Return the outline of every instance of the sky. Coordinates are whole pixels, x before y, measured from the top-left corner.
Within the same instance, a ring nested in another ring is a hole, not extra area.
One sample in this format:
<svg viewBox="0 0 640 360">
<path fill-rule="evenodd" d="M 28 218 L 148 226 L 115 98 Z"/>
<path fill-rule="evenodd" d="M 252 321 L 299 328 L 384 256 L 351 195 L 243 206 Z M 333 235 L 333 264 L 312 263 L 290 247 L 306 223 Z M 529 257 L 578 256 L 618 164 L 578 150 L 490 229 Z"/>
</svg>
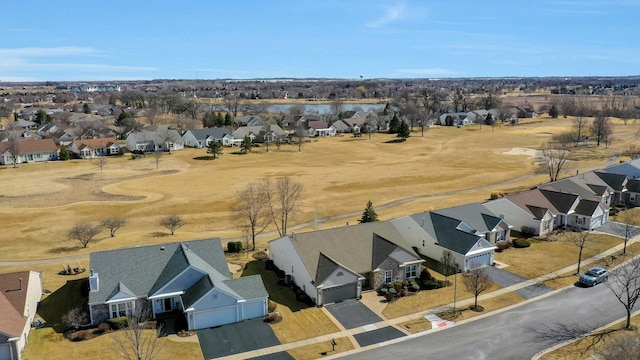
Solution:
<svg viewBox="0 0 640 360">
<path fill-rule="evenodd" d="M 640 75 L 640 20 L 640 0 L 407 0 L 389 1 L 367 0 L 253 0 L 233 1 L 211 0 L 111 0 L 107 1 L 47 0 L 4 0 L 0 25 L 0 81 L 97 81 L 175 79 L 330 78 L 350 79 L 395 78 L 434 78 L 571 76 L 621 76 Z"/>
</svg>

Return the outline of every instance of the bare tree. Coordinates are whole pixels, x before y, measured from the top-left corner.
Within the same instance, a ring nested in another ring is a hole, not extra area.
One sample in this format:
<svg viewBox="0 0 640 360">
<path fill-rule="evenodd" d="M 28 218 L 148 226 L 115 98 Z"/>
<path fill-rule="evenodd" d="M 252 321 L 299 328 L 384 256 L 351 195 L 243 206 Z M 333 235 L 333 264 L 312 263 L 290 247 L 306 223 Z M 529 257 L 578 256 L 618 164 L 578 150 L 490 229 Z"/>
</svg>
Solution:
<svg viewBox="0 0 640 360">
<path fill-rule="evenodd" d="M 104 157 L 97 157 L 93 162 L 100 170 L 101 174 L 103 172 L 103 168 L 105 167 L 107 163 L 107 159 Z"/>
<path fill-rule="evenodd" d="M 67 326 L 72 327 L 77 330 L 82 326 L 88 324 L 89 320 L 87 312 L 83 308 L 79 307 L 75 307 L 70 310 L 62 316 L 62 322 Z"/>
<path fill-rule="evenodd" d="M 568 146 L 570 138 L 570 134 L 566 133 L 554 138 L 554 140 L 543 145 L 540 150 L 542 157 L 539 166 L 542 171 L 546 172 L 549 176 L 551 181 L 559 180 L 560 174 L 566 163 L 571 157 L 572 153 L 570 147 Z"/>
<path fill-rule="evenodd" d="M 331 101 L 330 106 L 330 110 L 329 112 L 332 118 L 332 121 L 336 121 L 340 118 L 340 114 L 344 111 L 344 103 L 341 99 L 337 98 L 335 100 Z"/>
<path fill-rule="evenodd" d="M 566 241 L 578 247 L 579 249 L 577 268 L 575 274 L 579 274 L 581 265 L 582 253 L 588 242 L 592 240 L 590 231 L 582 231 L 578 232 L 566 232 Z"/>
<path fill-rule="evenodd" d="M 101 222 L 101 226 L 105 228 L 109 229 L 111 238 L 112 237 L 114 237 L 117 230 L 127 224 L 127 220 L 123 218 L 119 217 L 108 217 Z"/>
<path fill-rule="evenodd" d="M 622 254 L 626 254 L 627 244 L 631 237 L 632 231 L 636 225 L 638 225 L 640 219 L 639 218 L 638 213 L 633 210 L 634 209 L 627 208 L 618 215 L 616 220 L 622 224 L 622 227 L 618 227 L 617 235 L 623 237 L 624 245 Z"/>
<path fill-rule="evenodd" d="M 237 117 L 238 112 L 240 112 L 244 106 L 244 101 L 238 96 L 231 94 L 226 96 L 225 96 L 223 100 L 225 106 L 228 112 L 232 114 L 234 118 Z"/>
<path fill-rule="evenodd" d="M 152 317 L 152 313 L 149 305 L 137 301 L 135 314 L 130 314 L 127 318 L 127 322 L 124 328 L 118 331 L 114 339 L 115 345 L 114 350 L 117 354 L 119 358 L 127 360 L 150 360 L 157 358 L 162 349 L 162 344 L 160 340 L 163 330 L 162 326 L 152 327 L 150 321 Z"/>
<path fill-rule="evenodd" d="M 298 119 L 303 116 L 306 110 L 305 106 L 301 104 L 295 104 L 290 106 L 288 110 L 288 114 L 290 122 L 297 122 Z"/>
<path fill-rule="evenodd" d="M 485 310 L 483 308 L 478 306 L 478 296 L 492 287 L 493 283 L 487 273 L 486 268 L 482 267 L 477 267 L 467 272 L 469 273 L 464 274 L 462 278 L 464 286 L 467 292 L 473 293 L 475 299 L 473 307 L 470 308 L 477 311 Z"/>
<path fill-rule="evenodd" d="M 585 134 L 587 130 L 588 124 L 587 119 L 581 115 L 578 115 L 573 121 L 573 125 L 575 137 L 575 146 L 578 146 L 582 138 Z"/>
<path fill-rule="evenodd" d="M 625 307 L 626 313 L 626 322 L 624 328 L 631 329 L 631 313 L 636 303 L 640 297 L 640 257 L 635 257 L 628 263 L 620 266 L 609 273 L 609 278 L 605 283 L 607 287 L 611 290 L 618 301 Z"/>
<path fill-rule="evenodd" d="M 628 337 L 620 337 L 616 338 L 611 342 L 608 345 L 605 350 L 600 353 L 597 358 L 603 360 L 637 360 L 640 353 L 640 337 L 634 336 L 630 336 Z"/>
<path fill-rule="evenodd" d="M 271 221 L 269 214 L 269 208 L 266 194 L 262 189 L 260 185 L 254 184 L 248 184 L 245 189 L 237 193 L 238 201 L 235 202 L 233 209 L 235 218 L 240 227 L 246 229 L 252 241 L 252 249 L 255 250 L 255 242 L 256 236 L 263 232 Z"/>
<path fill-rule="evenodd" d="M 598 147 L 601 142 L 606 140 L 612 133 L 612 127 L 608 117 L 603 116 L 598 114 L 594 119 L 590 128 L 591 133 L 596 137 L 597 145 Z"/>
<path fill-rule="evenodd" d="M 441 273 L 445 276 L 445 283 L 448 284 L 448 276 L 455 273 L 457 265 L 453 256 L 450 251 L 444 250 L 440 261 L 438 265 Z"/>
<path fill-rule="evenodd" d="M 23 139 L 19 130 L 10 130 L 9 135 L 7 139 L 7 151 L 11 154 L 13 163 L 13 168 L 16 168 L 18 163 L 20 154 L 21 154 L 22 144 Z"/>
<path fill-rule="evenodd" d="M 307 136 L 308 132 L 305 128 L 304 124 L 300 123 L 296 123 L 295 134 L 295 142 L 298 146 L 298 149 L 300 152 Z"/>
<path fill-rule="evenodd" d="M 83 248 L 86 248 L 89 243 L 101 230 L 100 226 L 96 226 L 90 223 L 78 223 L 72 227 L 72 228 L 68 233 L 69 238 L 77 240 L 82 244 Z"/>
<path fill-rule="evenodd" d="M 281 177 L 274 181 L 268 178 L 263 179 L 262 190 L 266 197 L 269 208 L 269 212 L 271 219 L 276 227 L 280 236 L 286 236 L 288 221 L 294 217 L 295 210 L 300 206 L 300 198 L 302 194 L 303 188 L 302 184 L 291 179 L 287 176 Z"/>
<path fill-rule="evenodd" d="M 174 235 L 175 231 L 180 228 L 185 224 L 181 217 L 177 215 L 169 215 L 161 218 L 160 222 L 160 225 L 166 228 L 170 231 L 171 235 Z"/>
<path fill-rule="evenodd" d="M 263 139 L 266 146 L 266 152 L 269 152 L 269 145 L 273 140 L 273 134 L 271 130 L 271 125 L 269 124 L 264 124 L 262 130 L 264 133 Z"/>
<path fill-rule="evenodd" d="M 157 170 L 159 167 L 159 165 L 162 160 L 163 155 L 163 151 L 161 151 L 157 150 L 153 152 L 153 159 L 152 157 Z"/>
<path fill-rule="evenodd" d="M 499 106 L 501 102 L 501 99 L 497 96 L 489 92 L 489 93 L 479 97 L 476 102 L 478 107 L 485 110 L 489 110 L 495 108 Z"/>
</svg>

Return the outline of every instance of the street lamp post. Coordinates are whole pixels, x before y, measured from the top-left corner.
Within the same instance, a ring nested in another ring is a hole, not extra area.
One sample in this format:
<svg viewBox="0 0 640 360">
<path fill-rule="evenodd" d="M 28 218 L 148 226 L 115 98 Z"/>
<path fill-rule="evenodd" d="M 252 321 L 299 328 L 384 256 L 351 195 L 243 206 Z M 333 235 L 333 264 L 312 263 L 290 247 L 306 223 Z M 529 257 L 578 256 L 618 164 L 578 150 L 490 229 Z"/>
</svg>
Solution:
<svg viewBox="0 0 640 360">
<path fill-rule="evenodd" d="M 456 305 L 457 285 L 457 275 L 459 272 L 459 267 L 457 263 L 455 264 L 454 283 L 454 291 L 453 310 L 453 316 L 454 320 L 456 316 Z"/>
</svg>

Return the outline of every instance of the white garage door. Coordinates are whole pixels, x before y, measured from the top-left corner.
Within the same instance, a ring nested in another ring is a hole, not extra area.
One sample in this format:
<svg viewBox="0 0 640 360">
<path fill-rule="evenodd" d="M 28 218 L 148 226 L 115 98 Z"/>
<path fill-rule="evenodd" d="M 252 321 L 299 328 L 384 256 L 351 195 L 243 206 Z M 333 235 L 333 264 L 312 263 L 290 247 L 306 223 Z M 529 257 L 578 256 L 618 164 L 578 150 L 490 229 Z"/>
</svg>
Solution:
<svg viewBox="0 0 640 360">
<path fill-rule="evenodd" d="M 603 221 L 603 216 L 599 216 L 601 217 L 596 217 L 591 219 L 591 229 L 594 229 L 602 225 Z"/>
<path fill-rule="evenodd" d="M 0 360 L 11 360 L 11 348 L 9 344 L 3 344 L 5 345 L 0 345 Z"/>
<path fill-rule="evenodd" d="M 345 285 L 327 288 L 323 289 L 322 294 L 322 303 L 324 304 L 338 302 L 343 300 L 356 298 L 357 290 L 357 283 L 351 283 Z"/>
<path fill-rule="evenodd" d="M 194 312 L 193 317 L 194 321 L 193 323 L 195 329 L 201 329 L 213 327 L 238 322 L 237 315 L 238 310 L 236 306 L 226 308 L 210 310 L 206 310 Z"/>
<path fill-rule="evenodd" d="M 468 257 L 466 260 L 467 269 L 470 270 L 481 267 L 485 266 L 489 266 L 492 265 L 492 254 L 490 253 L 484 253 L 486 254 L 473 255 Z"/>
<path fill-rule="evenodd" d="M 248 302 L 243 304 L 244 318 L 245 320 L 265 316 L 265 311 L 264 300 L 260 300 L 256 301 Z"/>
</svg>

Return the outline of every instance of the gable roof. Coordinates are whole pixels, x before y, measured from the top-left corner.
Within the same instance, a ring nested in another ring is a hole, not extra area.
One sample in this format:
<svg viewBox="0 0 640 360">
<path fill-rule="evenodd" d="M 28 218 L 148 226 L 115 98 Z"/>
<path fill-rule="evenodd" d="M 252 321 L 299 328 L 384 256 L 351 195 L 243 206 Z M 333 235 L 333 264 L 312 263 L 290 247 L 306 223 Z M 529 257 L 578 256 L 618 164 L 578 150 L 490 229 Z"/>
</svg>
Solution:
<svg viewBox="0 0 640 360">
<path fill-rule="evenodd" d="M 635 159 L 619 164 L 610 166 L 603 169 L 601 171 L 609 173 L 618 174 L 624 175 L 631 179 L 640 178 L 640 159 Z"/>
<path fill-rule="evenodd" d="M 53 152 L 58 150 L 58 146 L 56 144 L 53 139 L 40 139 L 36 140 L 20 140 L 19 151 L 20 155 L 28 154 L 32 154 L 46 152 Z M 7 142 L 0 142 L 0 153 L 4 153 L 8 151 L 10 144 Z"/>
<path fill-rule="evenodd" d="M 178 274 L 190 266 L 197 268 L 205 273 L 210 272 L 217 272 L 217 276 L 227 279 L 229 275 L 228 267 L 219 238 L 183 242 L 143 246 L 91 253 L 90 258 L 91 269 L 98 274 L 100 283 L 98 291 L 89 292 L 89 303 L 99 303 L 107 301 L 114 294 L 113 290 L 120 290 L 124 287 L 137 296 L 148 296 L 163 287 Z"/>
<path fill-rule="evenodd" d="M 540 189 L 533 189 L 527 191 L 506 195 L 504 198 L 532 215 L 537 219 L 541 219 L 545 212 L 548 210 L 554 215 L 560 212 L 550 200 L 544 195 Z"/>
<path fill-rule="evenodd" d="M 182 138 L 176 129 L 172 129 L 165 125 L 149 125 L 151 126 L 146 126 L 139 131 L 134 132 L 130 133 L 127 138 L 127 142 L 131 141 L 130 139 L 137 142 L 153 141 L 156 144 L 161 144 L 168 141 L 175 143 L 182 143 Z"/>
<path fill-rule="evenodd" d="M 228 128 L 224 127 L 219 127 L 215 128 L 193 129 L 187 131 L 187 133 L 191 133 L 195 139 L 200 140 L 204 140 L 209 137 L 217 139 L 221 139 L 226 135 L 231 134 L 231 132 Z"/>
<path fill-rule="evenodd" d="M 561 192 L 550 189 L 541 188 L 540 191 L 554 206 L 558 211 L 562 213 L 567 214 L 572 210 L 573 205 L 580 197 L 576 194 Z"/>
<path fill-rule="evenodd" d="M 84 147 L 97 148 L 101 148 L 110 147 L 113 145 L 118 145 L 115 138 L 95 138 L 93 139 L 80 139 L 74 141 L 75 146 L 79 149 L 83 149 Z"/>
<path fill-rule="evenodd" d="M 494 230 L 504 220 L 496 215 L 482 204 L 480 203 L 471 203 L 463 205 L 437 210 L 433 211 L 439 214 L 447 216 L 463 221 L 479 232 L 484 233 Z"/>
<path fill-rule="evenodd" d="M 372 266 L 374 257 L 378 261 L 385 252 L 389 253 L 389 249 L 400 249 L 413 256 L 416 260 L 420 259 L 402 237 L 389 222 L 373 222 L 368 223 L 291 235 L 289 239 L 295 248 L 312 279 L 317 282 L 320 278 L 328 276 L 328 272 L 333 270 L 338 264 L 355 273 L 362 274 L 376 269 Z"/>
<path fill-rule="evenodd" d="M 435 233 L 435 238 L 440 246 L 460 254 L 466 254 L 474 248 L 478 242 L 485 239 L 469 231 L 470 230 L 475 230 L 460 220 L 433 212 L 429 212 L 432 228 Z"/>
<path fill-rule="evenodd" d="M 27 292 L 30 276 L 30 271 L 24 271 L 22 272 L 0 274 L 0 332 L 11 337 L 20 336 L 25 325 L 26 318 L 24 315 L 27 297 Z"/>
<path fill-rule="evenodd" d="M 581 199 L 575 209 L 575 213 L 581 215 L 588 216 L 592 216 L 598 207 L 601 203 L 600 202 L 591 200 Z"/>
<path fill-rule="evenodd" d="M 620 174 L 609 173 L 601 171 L 594 171 L 593 173 L 599 177 L 609 186 L 616 191 L 623 191 L 628 180 L 626 175 Z"/>
</svg>

